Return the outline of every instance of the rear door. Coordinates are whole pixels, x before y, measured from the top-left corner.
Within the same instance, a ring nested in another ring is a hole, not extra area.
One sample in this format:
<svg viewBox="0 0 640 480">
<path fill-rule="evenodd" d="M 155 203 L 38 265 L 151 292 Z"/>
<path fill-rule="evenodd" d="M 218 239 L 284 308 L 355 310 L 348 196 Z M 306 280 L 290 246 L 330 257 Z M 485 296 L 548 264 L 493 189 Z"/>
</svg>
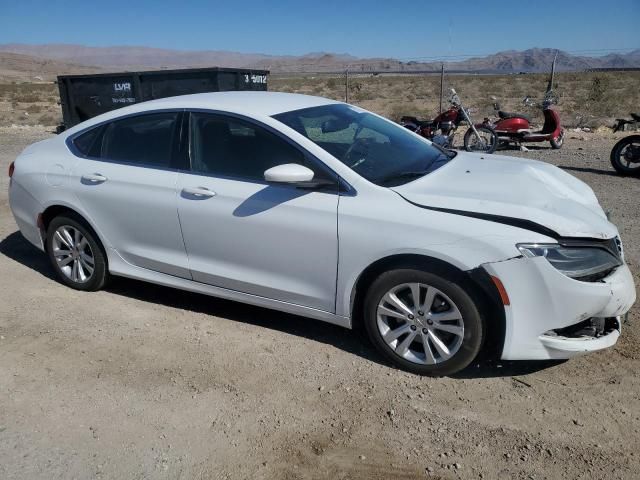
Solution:
<svg viewBox="0 0 640 480">
<path fill-rule="evenodd" d="M 107 123 L 81 135 L 72 140 L 72 147 L 81 158 L 74 167 L 72 186 L 81 204 L 110 246 L 128 263 L 151 270 L 190 279 L 187 259 L 176 209 L 176 188 L 180 156 L 179 143 L 183 114 L 178 111 L 163 111 L 135 115 Z"/>
</svg>

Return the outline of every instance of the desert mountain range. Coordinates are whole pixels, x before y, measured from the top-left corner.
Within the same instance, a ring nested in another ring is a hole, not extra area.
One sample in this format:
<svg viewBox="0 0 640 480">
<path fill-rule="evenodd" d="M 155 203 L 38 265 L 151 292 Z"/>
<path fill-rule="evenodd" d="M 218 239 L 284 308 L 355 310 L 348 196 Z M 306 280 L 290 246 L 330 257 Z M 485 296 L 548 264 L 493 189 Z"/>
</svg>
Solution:
<svg viewBox="0 0 640 480">
<path fill-rule="evenodd" d="M 134 46 L 96 47 L 68 44 L 29 45 L 25 44 L 0 44 L 0 78 L 22 78 L 36 76 L 46 78 L 59 74 L 86 73 L 105 71 L 116 71 L 220 66 L 225 67 L 267 69 L 273 73 L 340 72 L 348 68 L 354 72 L 386 71 L 390 72 L 439 71 L 441 61 L 402 61 L 391 58 L 360 58 L 345 54 L 319 52 L 298 56 L 245 53 L 219 50 L 186 51 Z M 548 48 L 533 48 L 522 51 L 509 50 L 490 55 L 445 63 L 448 71 L 490 73 L 547 72 L 557 50 Z M 640 68 L 640 48 L 628 53 L 616 53 L 595 57 L 579 56 L 558 50 L 557 71 L 574 71 L 598 68 Z"/>
</svg>

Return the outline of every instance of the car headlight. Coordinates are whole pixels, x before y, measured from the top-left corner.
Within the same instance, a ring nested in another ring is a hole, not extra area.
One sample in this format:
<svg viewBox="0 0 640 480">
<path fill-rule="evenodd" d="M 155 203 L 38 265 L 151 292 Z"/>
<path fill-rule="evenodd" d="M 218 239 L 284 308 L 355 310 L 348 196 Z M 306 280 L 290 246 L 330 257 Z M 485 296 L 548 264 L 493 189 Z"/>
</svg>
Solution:
<svg viewBox="0 0 640 480">
<path fill-rule="evenodd" d="M 561 272 L 569 277 L 576 279 L 581 279 L 608 272 L 622 264 L 621 260 L 604 248 L 584 246 L 565 246 L 557 244 L 518 244 L 517 247 L 522 254 L 526 257 L 544 257 L 553 266 Z"/>
</svg>

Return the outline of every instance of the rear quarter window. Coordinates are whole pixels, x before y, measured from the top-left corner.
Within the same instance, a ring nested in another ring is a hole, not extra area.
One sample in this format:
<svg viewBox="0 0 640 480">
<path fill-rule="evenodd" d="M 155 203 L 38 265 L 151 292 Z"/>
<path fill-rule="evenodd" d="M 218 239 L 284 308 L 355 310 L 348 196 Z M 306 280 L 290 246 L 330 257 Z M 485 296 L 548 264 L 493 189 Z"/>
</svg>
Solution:
<svg viewBox="0 0 640 480">
<path fill-rule="evenodd" d="M 103 130 L 101 125 L 92 129 L 76 137 L 73 141 L 74 146 L 83 156 L 93 156 L 95 157 L 100 155 L 100 144 L 99 139 Z"/>
</svg>

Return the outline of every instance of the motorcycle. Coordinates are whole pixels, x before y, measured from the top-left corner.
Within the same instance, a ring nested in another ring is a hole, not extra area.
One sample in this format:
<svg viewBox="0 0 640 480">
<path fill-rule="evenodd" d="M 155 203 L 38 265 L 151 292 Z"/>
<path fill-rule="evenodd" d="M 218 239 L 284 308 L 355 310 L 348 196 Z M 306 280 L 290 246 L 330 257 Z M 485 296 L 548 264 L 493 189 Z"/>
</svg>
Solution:
<svg viewBox="0 0 640 480">
<path fill-rule="evenodd" d="M 464 118 L 461 114 L 459 106 L 451 104 L 450 108 L 436 116 L 433 120 L 420 120 L 414 116 L 402 116 L 399 123 L 404 127 L 420 135 L 445 148 L 452 148 L 454 143 L 454 135 L 460 123 Z"/>
<path fill-rule="evenodd" d="M 624 119 L 616 119 L 616 123 L 613 127 L 613 132 L 625 131 L 627 125 L 633 125 L 640 122 L 640 114 L 636 113 L 630 113 L 632 120 Z"/>
<path fill-rule="evenodd" d="M 469 133 L 465 134 L 465 148 L 469 151 L 480 151 L 488 153 L 492 153 L 495 149 L 497 145 L 497 138 L 494 133 L 481 126 L 476 127 L 471 120 L 468 110 L 463 107 L 455 89 L 450 89 L 450 94 L 449 99 L 450 107 L 445 111 L 441 113 L 432 120 L 420 120 L 413 116 L 405 116 L 401 117 L 400 124 L 406 128 L 420 135 L 445 148 L 453 148 L 454 144 L 454 136 L 457 129 L 464 120 L 471 126 L 469 131 L 474 132 L 475 141 L 467 140 Z"/>
<path fill-rule="evenodd" d="M 541 105 L 539 105 L 527 96 L 523 102 L 526 106 L 531 107 L 541 106 L 544 117 L 544 123 L 542 129 L 537 131 L 532 131 L 530 124 L 531 120 L 528 116 L 517 113 L 506 112 L 500 109 L 500 105 L 493 96 L 494 108 L 497 112 L 499 117 L 497 121 L 493 122 L 489 118 L 485 118 L 481 126 L 485 126 L 493 129 L 497 135 L 500 143 L 514 143 L 519 146 L 521 143 L 540 142 L 544 142 L 548 141 L 553 149 L 560 149 L 563 144 L 565 132 L 561 125 L 559 114 L 551 106 L 558 101 L 552 91 L 547 93 Z"/>
<path fill-rule="evenodd" d="M 611 152 L 610 157 L 611 164 L 617 172 L 623 175 L 633 175 L 640 176 L 640 135 L 634 134 L 623 138 L 615 144 Z M 619 119 L 616 120 L 616 124 L 612 129 L 616 132 L 624 129 L 625 125 L 640 122 L 640 115 L 631 113 L 633 120 Z"/>
</svg>

